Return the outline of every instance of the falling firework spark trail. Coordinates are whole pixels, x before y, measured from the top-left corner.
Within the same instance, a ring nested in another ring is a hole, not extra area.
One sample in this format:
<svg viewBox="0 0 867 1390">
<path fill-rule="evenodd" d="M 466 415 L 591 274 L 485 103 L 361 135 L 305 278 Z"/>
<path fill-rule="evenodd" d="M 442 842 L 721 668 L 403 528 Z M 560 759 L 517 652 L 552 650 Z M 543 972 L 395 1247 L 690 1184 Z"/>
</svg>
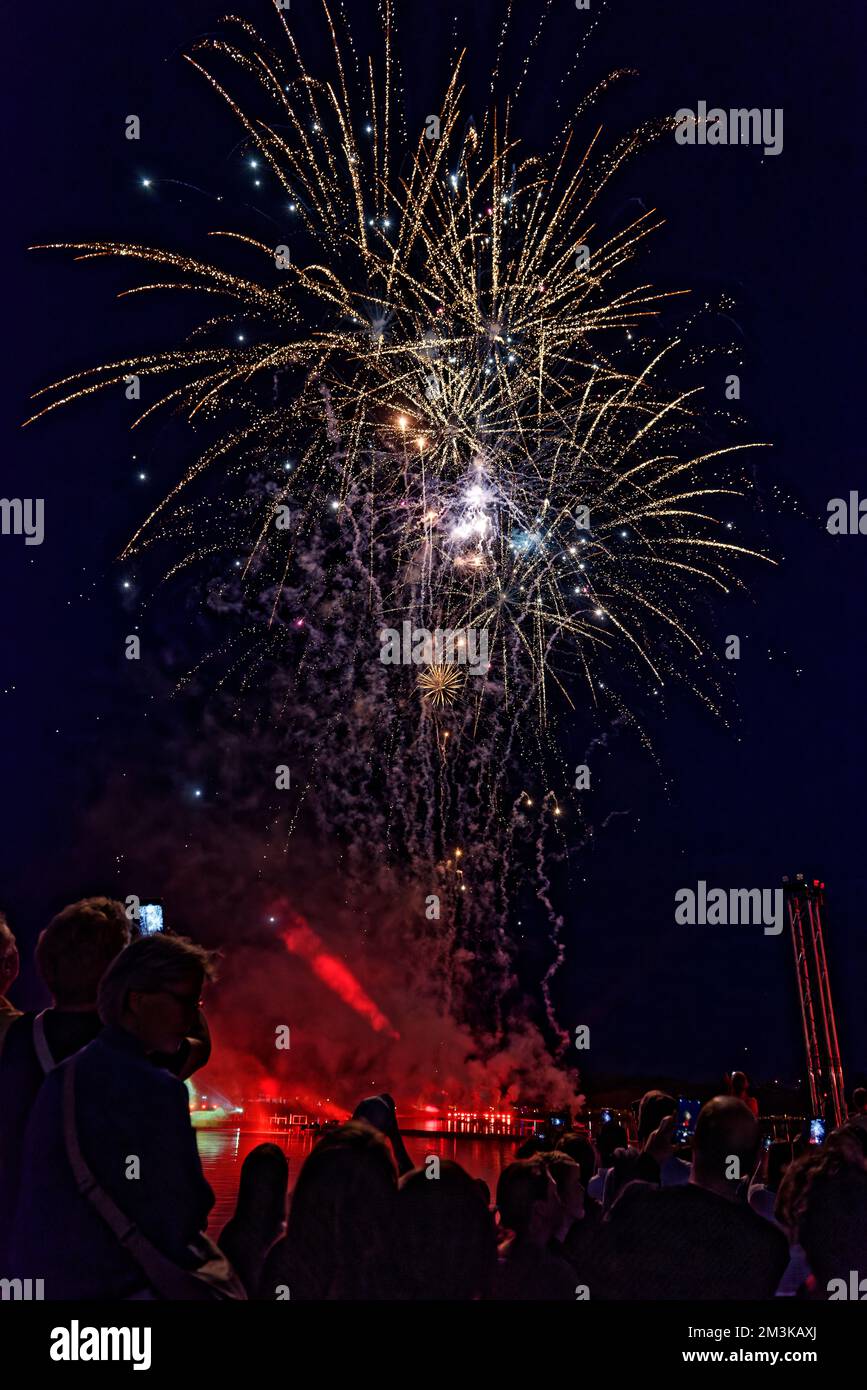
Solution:
<svg viewBox="0 0 867 1390">
<path fill-rule="evenodd" d="M 132 537 L 121 558 L 131 560 L 157 544 L 175 549 L 168 576 L 205 568 L 211 607 L 238 615 L 239 636 L 204 658 L 253 691 L 289 731 L 315 816 L 369 872 L 371 846 L 437 884 L 444 908 L 428 931 L 439 940 L 445 991 L 461 995 L 461 969 L 497 1015 L 511 976 L 507 921 L 517 842 L 537 869 L 558 962 L 563 952 L 544 868 L 544 821 L 533 827 L 508 790 L 514 769 L 560 757 L 551 730 L 554 707 L 582 705 L 647 735 L 634 707 L 683 683 L 718 714 L 723 710 L 714 648 L 705 631 L 707 596 L 744 588 L 739 568 L 762 554 L 731 539 L 721 508 L 748 489 L 740 456 L 757 445 L 717 445 L 707 439 L 694 384 L 678 380 L 688 349 L 680 339 L 649 336 L 665 300 L 632 267 L 663 219 L 650 210 L 603 238 L 595 206 L 626 160 L 673 124 L 659 121 L 605 150 L 600 129 L 583 142 L 569 119 L 545 156 L 521 152 L 515 109 L 522 80 L 509 99 L 498 98 L 510 7 L 498 38 L 489 109 L 478 125 L 464 117 L 464 55 L 458 50 L 433 129 L 411 133 L 403 116 L 393 0 L 381 0 L 383 55 L 362 61 L 342 14 L 323 1 L 330 71 L 310 71 L 285 12 L 273 45 L 244 20 L 225 19 L 225 35 L 202 37 L 185 57 L 241 124 L 243 139 L 281 193 L 286 231 L 272 246 L 247 232 L 213 230 L 232 267 L 172 250 L 111 241 L 56 244 L 85 260 L 122 258 L 155 274 L 126 293 L 177 291 L 202 295 L 209 313 L 185 342 L 80 371 L 37 392 L 36 419 L 59 406 L 139 379 L 160 389 L 133 427 L 165 412 L 181 415 L 209 441 Z M 484 677 L 380 664 L 379 633 L 406 621 L 420 630 L 488 633 L 490 665 Z"/>
</svg>

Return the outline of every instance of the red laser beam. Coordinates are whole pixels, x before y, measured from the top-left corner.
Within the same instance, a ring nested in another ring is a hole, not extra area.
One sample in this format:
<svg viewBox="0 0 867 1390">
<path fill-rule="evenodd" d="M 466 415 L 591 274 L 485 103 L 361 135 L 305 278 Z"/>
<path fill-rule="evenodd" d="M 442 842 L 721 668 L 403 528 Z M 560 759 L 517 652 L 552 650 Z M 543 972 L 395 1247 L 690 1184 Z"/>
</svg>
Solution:
<svg viewBox="0 0 867 1390">
<path fill-rule="evenodd" d="M 318 935 L 300 915 L 293 913 L 289 917 L 291 924 L 281 931 L 281 938 L 288 951 L 307 962 L 316 976 L 349 1007 L 368 1022 L 375 1032 L 384 1033 L 397 1041 L 400 1035 L 346 965 L 327 950 Z"/>
</svg>

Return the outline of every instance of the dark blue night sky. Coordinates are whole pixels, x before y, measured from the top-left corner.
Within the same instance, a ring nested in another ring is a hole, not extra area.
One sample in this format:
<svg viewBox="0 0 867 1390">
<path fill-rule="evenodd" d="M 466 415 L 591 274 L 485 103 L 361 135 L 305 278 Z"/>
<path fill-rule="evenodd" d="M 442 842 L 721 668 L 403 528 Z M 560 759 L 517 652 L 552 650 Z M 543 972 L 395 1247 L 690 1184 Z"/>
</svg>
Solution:
<svg viewBox="0 0 867 1390">
<path fill-rule="evenodd" d="M 691 288 L 698 299 L 728 290 L 743 339 L 742 399 L 752 438 L 772 441 L 755 465 L 767 536 L 780 568 L 755 567 L 749 598 L 732 600 L 718 619 L 722 631 L 742 634 L 736 729 L 715 724 L 702 705 L 678 698 L 654 733 L 660 767 L 616 734 L 600 767 L 605 808 L 617 812 L 581 864 L 565 907 L 567 956 L 555 990 L 562 1021 L 593 1028 L 593 1073 L 668 1073 L 708 1080 L 741 1065 L 759 1082 L 804 1075 L 790 939 L 743 930 L 675 927 L 672 895 L 697 883 L 775 887 L 784 873 L 804 872 L 828 882 L 828 948 L 848 1084 L 867 1072 L 867 879 L 864 856 L 866 537 L 829 537 L 824 526 L 828 499 L 867 488 L 863 434 L 864 189 L 864 110 L 856 56 L 864 43 L 864 17 L 854 0 L 825 9 L 805 0 L 729 0 L 724 4 L 593 0 L 593 37 L 572 83 L 586 89 L 615 66 L 638 69 L 600 108 L 614 129 L 698 103 L 785 109 L 785 144 L 778 158 L 752 148 L 683 149 L 662 140 L 632 163 L 611 197 L 657 207 L 668 220 L 648 250 L 644 268 L 657 285 Z M 109 766 L 161 760 L 150 690 L 122 656 L 131 616 L 115 554 L 171 480 L 176 440 L 130 442 L 124 401 L 84 402 L 21 433 L 31 391 L 75 369 L 163 338 L 167 302 L 116 301 L 120 272 L 25 249 L 35 242 L 109 236 L 195 248 L 216 220 L 212 201 L 182 183 L 254 203 L 233 123 L 180 54 L 223 13 L 218 0 L 160 0 L 121 6 L 82 0 L 73 6 L 19 7 L 6 21 L 5 333 L 3 495 L 46 498 L 46 541 L 38 548 L 6 536 L 0 543 L 3 600 L 0 903 L 25 946 L 60 904 L 86 892 L 120 892 L 111 844 L 80 844 L 82 811 L 102 794 Z M 439 90 L 450 52 L 449 3 L 405 0 L 401 27 L 411 111 L 421 120 Z M 551 81 L 527 91 L 521 135 L 544 145 L 557 89 L 587 17 L 558 0 L 540 54 Z M 481 106 L 500 3 L 472 0 L 464 25 Z M 179 796 L 166 813 L 194 838 L 196 807 Z M 521 0 L 515 35 L 532 36 L 538 0 Z M 142 116 L 142 141 L 123 139 L 123 119 L 131 111 Z M 363 35 L 370 9 L 365 0 L 349 0 L 347 9 Z M 134 797 L 116 833 L 135 836 Z M 25 971 L 18 998 L 36 1002 L 34 978 Z M 232 11 L 257 18 L 256 0 L 238 0 Z"/>
</svg>

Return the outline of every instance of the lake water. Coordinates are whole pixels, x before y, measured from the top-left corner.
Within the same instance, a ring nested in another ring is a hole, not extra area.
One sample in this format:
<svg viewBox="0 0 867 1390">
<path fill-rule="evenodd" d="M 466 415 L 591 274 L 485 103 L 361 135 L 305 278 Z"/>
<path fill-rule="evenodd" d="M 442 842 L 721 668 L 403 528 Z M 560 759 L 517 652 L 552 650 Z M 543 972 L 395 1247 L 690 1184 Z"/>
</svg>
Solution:
<svg viewBox="0 0 867 1390">
<path fill-rule="evenodd" d="M 233 1213 L 242 1163 L 249 1152 L 260 1143 L 271 1141 L 283 1149 L 289 1161 L 289 1189 L 293 1187 L 302 1163 L 315 1142 L 316 1135 L 310 1131 L 291 1133 L 276 1131 L 253 1132 L 227 1126 L 216 1129 L 197 1129 L 196 1136 L 204 1173 L 215 1194 L 215 1204 L 209 1220 L 208 1233 L 214 1238 Z M 422 1167 L 426 1156 L 432 1154 L 459 1162 L 472 1176 L 482 1178 L 490 1187 L 493 1201 L 499 1171 L 513 1158 L 518 1141 L 514 1138 L 460 1136 L 446 1137 L 405 1136 L 406 1147 L 413 1162 Z"/>
</svg>

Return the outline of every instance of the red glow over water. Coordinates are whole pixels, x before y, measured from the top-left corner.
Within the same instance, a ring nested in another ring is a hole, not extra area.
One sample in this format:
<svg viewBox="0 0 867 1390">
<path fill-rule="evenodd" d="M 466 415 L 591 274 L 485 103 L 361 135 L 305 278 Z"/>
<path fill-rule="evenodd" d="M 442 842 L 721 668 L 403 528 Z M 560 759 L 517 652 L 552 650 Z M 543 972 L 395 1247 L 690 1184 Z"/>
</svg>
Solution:
<svg viewBox="0 0 867 1390">
<path fill-rule="evenodd" d="M 209 1220 L 209 1234 L 214 1238 L 233 1213 L 242 1163 L 250 1151 L 260 1143 L 273 1142 L 283 1149 L 289 1161 L 289 1185 L 291 1193 L 302 1163 L 315 1142 L 316 1134 L 309 1130 L 251 1132 L 237 1128 L 224 1127 L 219 1129 L 197 1129 L 197 1141 L 205 1176 L 215 1193 L 215 1204 Z M 448 1137 L 405 1136 L 406 1147 L 413 1162 L 422 1167 L 426 1156 L 433 1154 L 459 1162 L 472 1176 L 482 1178 L 489 1186 L 493 1200 L 499 1171 L 513 1158 L 518 1139 L 502 1137 L 489 1138 L 470 1135 L 457 1135 Z"/>
</svg>

